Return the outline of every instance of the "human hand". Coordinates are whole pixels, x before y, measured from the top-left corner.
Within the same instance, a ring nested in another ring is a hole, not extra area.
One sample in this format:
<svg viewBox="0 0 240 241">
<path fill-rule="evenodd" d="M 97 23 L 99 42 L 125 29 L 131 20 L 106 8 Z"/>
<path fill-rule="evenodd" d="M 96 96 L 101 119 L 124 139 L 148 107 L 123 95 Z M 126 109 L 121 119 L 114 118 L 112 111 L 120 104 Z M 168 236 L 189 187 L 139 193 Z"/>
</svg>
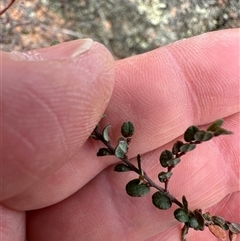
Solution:
<svg viewBox="0 0 240 241">
<path fill-rule="evenodd" d="M 161 150 L 171 148 L 175 139 L 180 137 L 189 124 L 204 125 L 220 118 L 225 118 L 225 128 L 233 131 L 234 135 L 216 138 L 207 143 L 201 145 L 195 150 L 182 158 L 182 162 L 174 171 L 170 184 L 170 192 L 179 198 L 185 194 L 192 209 L 197 208 L 206 209 L 231 221 L 239 222 L 239 182 L 239 65 L 239 30 L 226 30 L 196 37 L 141 55 L 116 62 L 116 81 L 111 101 L 105 111 L 113 86 L 113 62 L 105 50 L 97 44 L 71 64 L 66 60 L 67 67 L 62 67 L 64 61 L 30 61 L 12 62 L 5 56 L 3 80 L 3 141 L 3 201 L 4 205 L 2 210 L 4 219 L 6 240 L 24 240 L 24 210 L 38 209 L 27 213 L 27 232 L 29 241 L 54 240 L 148 240 L 178 240 L 181 226 L 173 217 L 173 210 L 163 211 L 156 209 L 152 204 L 149 196 L 138 199 L 127 196 L 124 187 L 127 182 L 137 176 L 133 173 L 114 174 L 112 165 L 118 160 L 114 157 L 97 158 L 96 153 L 101 144 L 86 140 L 104 111 L 113 128 L 113 139 L 118 137 L 116 131 L 125 120 L 132 120 L 137 128 L 128 152 L 134 163 L 137 153 L 143 154 L 143 167 L 149 175 L 156 180 L 160 169 L 158 161 Z M 207 230 L 203 232 L 189 232 L 188 240 L 215 240 Z M 57 49 L 64 45 L 58 45 L 52 53 L 47 50 L 39 50 L 46 59 L 59 59 L 55 54 Z M 94 84 L 82 89 L 86 79 L 91 79 Z M 97 103 L 99 108 L 94 108 Z M 10 65 L 10 71 L 6 71 Z"/>
</svg>

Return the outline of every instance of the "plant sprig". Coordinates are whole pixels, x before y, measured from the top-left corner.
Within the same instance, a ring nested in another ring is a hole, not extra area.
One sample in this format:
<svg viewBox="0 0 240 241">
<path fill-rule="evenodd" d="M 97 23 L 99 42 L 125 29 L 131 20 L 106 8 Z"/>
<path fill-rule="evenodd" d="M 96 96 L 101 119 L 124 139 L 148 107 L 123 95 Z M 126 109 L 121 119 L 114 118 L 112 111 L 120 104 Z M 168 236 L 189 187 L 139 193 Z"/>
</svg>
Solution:
<svg viewBox="0 0 240 241">
<path fill-rule="evenodd" d="M 158 174 L 159 183 L 163 183 L 164 187 L 162 187 L 153 181 L 142 168 L 142 159 L 140 154 L 137 155 L 137 161 L 138 165 L 136 166 L 130 161 L 127 155 L 128 150 L 135 128 L 133 123 L 129 121 L 123 123 L 121 127 L 121 132 L 122 136 L 118 139 L 118 144 L 114 147 L 109 136 L 110 125 L 107 125 L 102 131 L 100 128 L 100 124 L 97 125 L 92 133 L 91 137 L 102 142 L 105 146 L 104 148 L 100 148 L 96 156 L 104 156 L 113 155 L 122 161 L 122 163 L 116 164 L 113 171 L 120 172 L 125 172 L 132 171 L 138 174 L 138 178 L 132 180 L 127 183 L 126 188 L 127 194 L 133 197 L 141 197 L 150 193 L 150 188 L 154 188 L 158 190 L 152 196 L 152 204 L 159 209 L 166 210 L 170 208 L 174 202 L 178 207 L 174 212 L 174 217 L 180 222 L 185 224 L 182 229 L 181 240 L 185 241 L 189 228 L 193 228 L 195 230 L 204 230 L 205 227 L 208 227 L 212 234 L 221 240 L 226 240 L 228 230 L 229 241 L 234 241 L 240 232 L 240 224 L 228 221 L 219 216 L 211 216 L 210 213 L 203 213 L 201 209 L 197 209 L 192 211 L 188 209 L 188 202 L 184 194 L 181 201 L 174 197 L 170 192 L 168 186 L 170 180 L 173 174 L 173 170 L 181 161 L 181 157 L 187 153 L 195 149 L 197 145 L 210 140 L 215 137 L 222 135 L 232 134 L 232 132 L 221 127 L 225 121 L 219 119 L 209 126 L 205 131 L 196 126 L 191 126 L 184 132 L 184 141 L 176 141 L 171 150 L 163 150 L 159 158 L 160 165 L 167 169 Z"/>
</svg>

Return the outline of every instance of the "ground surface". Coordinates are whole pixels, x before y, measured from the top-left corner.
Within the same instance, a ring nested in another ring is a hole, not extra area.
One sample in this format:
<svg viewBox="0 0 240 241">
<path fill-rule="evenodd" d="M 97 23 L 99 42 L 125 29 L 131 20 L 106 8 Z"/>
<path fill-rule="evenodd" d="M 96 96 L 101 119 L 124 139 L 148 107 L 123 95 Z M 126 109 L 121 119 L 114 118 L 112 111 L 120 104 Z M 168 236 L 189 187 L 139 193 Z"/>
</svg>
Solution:
<svg viewBox="0 0 240 241">
<path fill-rule="evenodd" d="M 4 14 L 0 17 L 1 25 L 0 38 L 2 50 L 9 51 L 15 50 L 20 51 L 24 51 L 45 46 L 49 46 L 53 40 L 57 40 L 61 42 L 79 38 L 90 37 L 104 44 L 113 53 L 116 58 L 121 58 L 145 52 L 170 43 L 180 39 L 219 29 L 240 27 L 240 8 L 238 0 L 131 0 L 74 0 L 70 1 L 64 0 L 41 0 L 25 1 L 17 0 L 8 12 Z M 1 8 L 9 2 L 9 0 L 2 0 Z"/>
</svg>

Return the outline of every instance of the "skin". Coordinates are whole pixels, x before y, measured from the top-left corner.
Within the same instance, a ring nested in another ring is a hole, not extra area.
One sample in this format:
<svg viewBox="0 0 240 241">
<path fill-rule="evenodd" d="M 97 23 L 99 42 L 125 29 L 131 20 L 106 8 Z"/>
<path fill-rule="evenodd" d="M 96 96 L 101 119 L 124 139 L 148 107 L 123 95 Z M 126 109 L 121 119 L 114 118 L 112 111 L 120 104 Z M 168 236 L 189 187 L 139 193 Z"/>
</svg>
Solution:
<svg viewBox="0 0 240 241">
<path fill-rule="evenodd" d="M 126 182 L 137 177 L 135 173 L 114 173 L 113 168 L 118 161 L 115 157 L 97 158 L 96 151 L 104 145 L 87 138 L 104 113 L 108 114 L 105 122 L 112 124 L 112 140 L 119 138 L 119 129 L 122 123 L 127 120 L 133 121 L 136 127 L 128 155 L 136 165 L 136 154 L 142 154 L 143 167 L 150 177 L 157 182 L 157 175 L 162 170 L 159 164 L 159 154 L 165 149 L 170 149 L 176 139 L 181 139 L 186 128 L 193 124 L 203 127 L 219 118 L 225 118 L 224 128 L 234 131 L 234 135 L 219 137 L 198 146 L 197 149 L 183 157 L 180 165 L 175 168 L 169 186 L 171 192 L 178 200 L 185 193 L 191 209 L 199 208 L 224 217 L 229 221 L 240 222 L 239 151 L 240 128 L 239 123 L 239 28 L 209 33 L 172 44 L 147 53 L 114 62 L 110 54 L 102 45 L 94 42 L 91 48 L 80 55 L 72 58 L 73 49 L 83 45 L 83 41 L 75 41 L 29 52 L 23 56 L 2 52 L 2 124 L 1 211 L 1 239 L 7 241 L 24 241 L 26 237 L 31 241 L 115 240 L 138 241 L 179 240 L 181 225 L 173 218 L 173 212 L 177 207 L 164 211 L 156 209 L 151 202 L 151 196 L 136 198 L 129 197 L 124 190 Z M 207 229 L 203 232 L 189 231 L 188 240 L 217 240 Z"/>
</svg>

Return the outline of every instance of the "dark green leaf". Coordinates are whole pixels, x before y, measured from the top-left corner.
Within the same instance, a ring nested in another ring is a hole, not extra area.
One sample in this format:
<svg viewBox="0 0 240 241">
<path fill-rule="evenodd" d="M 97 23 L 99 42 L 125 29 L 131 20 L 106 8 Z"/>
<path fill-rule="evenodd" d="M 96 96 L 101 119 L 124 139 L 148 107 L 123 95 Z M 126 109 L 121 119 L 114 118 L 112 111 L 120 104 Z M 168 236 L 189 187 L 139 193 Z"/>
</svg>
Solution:
<svg viewBox="0 0 240 241">
<path fill-rule="evenodd" d="M 217 120 L 210 125 L 207 129 L 207 131 L 212 131 L 213 132 L 220 127 L 221 127 L 224 122 L 224 120 L 222 119 L 218 119 L 220 120 Z"/>
<path fill-rule="evenodd" d="M 220 226 L 225 224 L 225 219 L 219 216 L 212 216 L 212 220 L 214 223 L 215 224 Z"/>
<path fill-rule="evenodd" d="M 121 133 L 123 137 L 128 138 L 126 137 L 131 137 L 134 133 L 135 128 L 133 123 L 129 121 L 126 122 L 125 121 L 121 127 Z"/>
<path fill-rule="evenodd" d="M 127 194 L 133 197 L 141 197 L 148 194 L 150 191 L 150 187 L 147 185 L 143 183 L 138 179 L 135 179 L 131 181 L 126 185 L 126 190 Z"/>
<path fill-rule="evenodd" d="M 212 132 L 206 131 L 205 131 L 201 130 L 203 131 L 199 131 L 194 135 L 194 139 L 197 141 L 207 141 L 213 138 L 213 136 L 214 136 Z"/>
<path fill-rule="evenodd" d="M 167 178 L 168 179 L 172 176 L 172 172 L 162 172 L 158 174 L 159 181 L 161 182 L 165 182 Z"/>
<path fill-rule="evenodd" d="M 212 216 L 212 219 L 213 223 L 221 227 L 222 229 L 227 230 L 228 230 L 228 226 L 225 221 L 225 219 L 219 216 Z"/>
<path fill-rule="evenodd" d="M 225 135 L 229 134 L 233 134 L 233 132 L 227 130 L 220 127 L 218 128 L 214 131 L 214 136 Z"/>
<path fill-rule="evenodd" d="M 130 167 L 129 167 L 125 164 L 117 164 L 116 166 L 115 164 L 114 171 L 119 172 L 124 172 L 131 171 Z"/>
<path fill-rule="evenodd" d="M 180 147 L 180 151 L 183 152 L 188 152 L 194 150 L 196 148 L 196 144 L 191 144 L 187 143 L 185 144 Z"/>
<path fill-rule="evenodd" d="M 102 134 L 105 141 L 108 141 L 106 142 L 110 141 L 109 134 L 109 130 L 111 126 L 112 125 L 107 125 L 103 130 Z"/>
<path fill-rule="evenodd" d="M 174 167 L 182 160 L 179 158 L 175 158 L 173 159 L 166 162 L 166 164 L 169 166 L 173 166 Z"/>
<path fill-rule="evenodd" d="M 211 221 L 211 216 L 209 212 L 205 212 L 207 213 L 202 214 L 203 218 L 207 221 Z"/>
<path fill-rule="evenodd" d="M 182 199 L 183 207 L 184 210 L 187 214 L 188 212 L 188 202 L 185 196 L 183 195 Z"/>
<path fill-rule="evenodd" d="M 128 146 L 127 142 L 123 139 L 120 138 L 118 142 L 118 144 L 116 148 L 115 149 L 115 156 L 118 158 L 124 158 L 124 157 L 128 150 Z"/>
<path fill-rule="evenodd" d="M 199 131 L 199 128 L 196 126 L 191 126 L 185 131 L 184 136 L 184 140 L 187 142 L 189 142 L 195 139 L 194 138 L 195 133 Z"/>
<path fill-rule="evenodd" d="M 190 215 L 188 222 L 189 227 L 193 228 L 193 229 L 197 230 L 199 226 L 197 219 L 195 217 L 191 217 Z"/>
<path fill-rule="evenodd" d="M 172 149 L 172 153 L 176 155 L 176 154 L 180 152 L 180 148 L 184 143 L 182 141 L 179 141 L 175 142 Z"/>
<path fill-rule="evenodd" d="M 205 222 L 204 217 L 203 219 L 203 214 L 198 210 L 196 209 L 194 212 L 195 217 L 197 220 L 199 225 L 198 228 L 200 230 L 204 230 Z"/>
<path fill-rule="evenodd" d="M 174 157 L 172 153 L 173 152 L 168 151 L 170 150 L 165 150 L 161 153 L 160 158 L 160 162 L 163 167 L 167 167 L 168 166 L 167 162 L 173 159 Z"/>
<path fill-rule="evenodd" d="M 185 209 L 179 208 L 175 210 L 174 213 L 174 217 L 180 222 L 184 222 L 184 223 L 188 222 L 189 218 L 188 215 L 184 210 Z"/>
<path fill-rule="evenodd" d="M 171 208 L 172 204 L 171 200 L 170 199 L 167 195 L 162 193 L 158 191 L 159 192 L 154 193 L 152 197 L 152 201 L 155 207 L 160 208 L 158 209 L 166 210 L 170 208 Z"/>
<path fill-rule="evenodd" d="M 97 154 L 97 156 L 103 156 L 112 155 L 109 149 L 105 148 L 100 148 Z"/>
</svg>

